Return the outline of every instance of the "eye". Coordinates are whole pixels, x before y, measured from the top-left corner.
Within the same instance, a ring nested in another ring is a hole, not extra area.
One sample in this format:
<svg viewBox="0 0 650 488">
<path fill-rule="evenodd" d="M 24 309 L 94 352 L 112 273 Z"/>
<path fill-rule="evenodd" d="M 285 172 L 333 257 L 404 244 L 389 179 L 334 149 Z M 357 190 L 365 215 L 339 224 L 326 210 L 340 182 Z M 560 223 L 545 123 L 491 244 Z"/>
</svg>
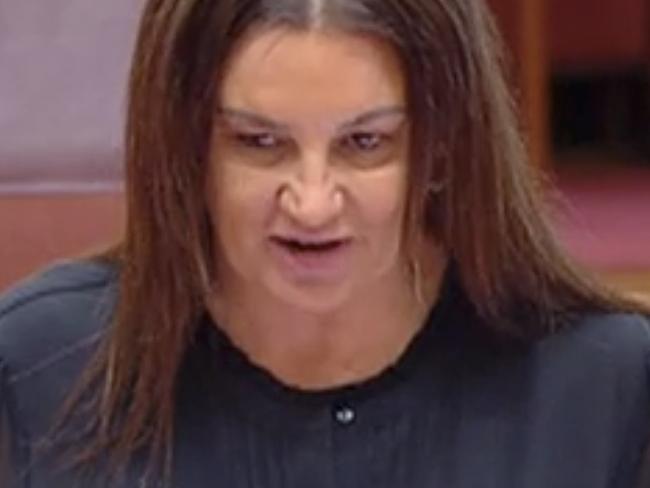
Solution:
<svg viewBox="0 0 650 488">
<path fill-rule="evenodd" d="M 346 136 L 342 141 L 342 145 L 348 150 L 364 152 L 371 152 L 381 148 L 388 138 L 386 135 L 378 133 L 368 132 L 358 132 Z"/>
<path fill-rule="evenodd" d="M 267 149 L 275 149 L 280 147 L 284 144 L 281 139 L 270 133 L 239 133 L 234 136 L 238 143 L 247 148 L 264 150 Z"/>
<path fill-rule="evenodd" d="M 339 157 L 347 163 L 360 168 L 375 168 L 383 165 L 394 159 L 398 145 L 394 134 L 375 131 L 358 131 L 341 137 L 337 142 L 336 147 L 336 151 Z"/>
</svg>

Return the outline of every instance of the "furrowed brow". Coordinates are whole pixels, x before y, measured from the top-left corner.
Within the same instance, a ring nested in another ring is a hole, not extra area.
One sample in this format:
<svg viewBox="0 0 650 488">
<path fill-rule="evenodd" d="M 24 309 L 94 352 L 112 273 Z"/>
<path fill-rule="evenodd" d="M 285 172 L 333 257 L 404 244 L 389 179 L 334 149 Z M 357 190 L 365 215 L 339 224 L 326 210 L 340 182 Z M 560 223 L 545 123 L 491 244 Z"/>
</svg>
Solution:
<svg viewBox="0 0 650 488">
<path fill-rule="evenodd" d="M 379 119 L 390 117 L 402 116 L 406 116 L 406 111 L 403 107 L 397 106 L 391 106 L 387 107 L 381 107 L 359 115 L 350 121 L 346 122 L 342 125 L 342 129 L 347 129 L 369 123 Z"/>
<path fill-rule="evenodd" d="M 237 122 L 275 131 L 289 132 L 289 126 L 285 124 L 256 113 L 241 109 L 223 108 L 217 111 L 217 116 L 225 119 L 229 122 Z M 345 130 L 369 123 L 379 119 L 406 115 L 406 110 L 400 106 L 389 106 L 387 107 L 381 107 L 361 114 L 342 124 L 341 129 Z"/>
<path fill-rule="evenodd" d="M 273 120 L 267 117 L 249 111 L 238 109 L 223 108 L 217 111 L 217 116 L 225 119 L 229 122 L 237 122 L 246 124 L 266 129 L 279 130 L 287 133 L 289 129 L 287 125 Z"/>
</svg>

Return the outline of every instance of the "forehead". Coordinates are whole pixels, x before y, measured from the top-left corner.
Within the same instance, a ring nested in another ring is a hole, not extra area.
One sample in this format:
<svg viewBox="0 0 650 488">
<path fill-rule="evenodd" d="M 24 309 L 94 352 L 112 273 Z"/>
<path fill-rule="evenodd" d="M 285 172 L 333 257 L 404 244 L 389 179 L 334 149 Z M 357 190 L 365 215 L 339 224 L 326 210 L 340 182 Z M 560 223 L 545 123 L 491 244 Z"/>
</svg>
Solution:
<svg viewBox="0 0 650 488">
<path fill-rule="evenodd" d="M 384 41 L 368 36 L 337 31 L 311 30 L 294 30 L 286 28 L 274 28 L 251 33 L 234 52 L 227 65 L 220 89 L 219 102 L 223 108 L 244 109 L 288 122 L 316 120 L 325 117 L 335 122 L 381 106 L 399 106 L 405 104 L 404 81 L 400 61 L 394 49 Z"/>
</svg>

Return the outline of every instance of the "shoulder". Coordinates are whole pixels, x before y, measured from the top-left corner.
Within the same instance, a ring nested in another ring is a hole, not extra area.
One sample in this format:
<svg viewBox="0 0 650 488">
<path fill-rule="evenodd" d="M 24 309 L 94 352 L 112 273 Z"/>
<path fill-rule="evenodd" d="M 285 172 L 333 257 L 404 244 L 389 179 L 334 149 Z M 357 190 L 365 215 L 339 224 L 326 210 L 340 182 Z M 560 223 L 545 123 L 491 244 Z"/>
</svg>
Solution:
<svg viewBox="0 0 650 488">
<path fill-rule="evenodd" d="M 626 395 L 647 397 L 650 390 L 650 323 L 647 317 L 636 314 L 585 314 L 575 319 L 572 325 L 539 341 L 533 349 L 533 356 L 535 367 L 541 375 L 545 373 L 549 383 L 569 385 L 577 390 L 587 390 L 608 389 L 616 396 L 615 390 Z"/>
<path fill-rule="evenodd" d="M 646 442 L 650 425 L 650 324 L 647 317 L 640 314 L 586 314 L 575 321 L 574 325 L 539 342 L 533 350 L 531 366 L 541 398 L 580 413 L 576 417 L 589 424 L 589 418 L 594 432 L 616 434 L 619 438 L 636 439 L 632 443 L 637 451 L 641 442 Z"/>
<path fill-rule="evenodd" d="M 650 317 L 638 314 L 626 313 L 612 313 L 606 314 L 603 313 L 599 314 L 586 314 L 580 317 L 576 322 L 575 331 L 585 340 L 603 345 L 617 343 L 630 345 L 647 344 L 650 340 Z"/>
<path fill-rule="evenodd" d="M 22 282 L 0 297 L 0 359 L 11 371 L 12 376 L 20 375 L 46 365 L 92 341 L 101 334 L 112 314 L 117 293 L 117 269 L 111 265 L 92 260 L 80 260 L 59 263 Z"/>
<path fill-rule="evenodd" d="M 648 317 L 637 314 L 618 313 L 620 314 L 585 314 L 576 319 L 571 327 L 556 334 L 550 336 L 541 342 L 539 346 L 541 351 L 546 351 L 555 356 L 573 358 L 577 361 L 590 358 L 598 360 L 625 368 L 635 368 L 644 373 L 650 356 L 650 321 Z"/>
<path fill-rule="evenodd" d="M 634 314 L 581 314 L 564 328 L 535 342 L 495 348 L 489 344 L 476 346 L 476 357 L 462 357 L 472 378 L 483 378 L 487 389 L 493 388 L 494 392 L 485 392 L 485 395 L 497 395 L 495 403 L 501 405 L 502 399 L 497 397 L 507 392 L 532 409 L 530 415 L 539 415 L 563 419 L 557 424 L 587 426 L 605 436 L 618 435 L 629 428 L 639 433 L 648 427 L 650 407 L 650 325 L 647 317 Z M 608 433 L 602 432 L 609 427 Z"/>
<path fill-rule="evenodd" d="M 535 354 L 537 375 L 542 385 L 539 398 L 545 398 L 552 405 L 562 405 L 566 410 L 574 412 L 573 416 L 563 418 L 566 422 L 560 422 L 564 429 L 572 425 L 571 431 L 578 431 L 577 425 L 585 425 L 584 437 L 592 448 L 604 442 L 603 452 L 607 449 L 611 449 L 615 476 L 621 482 L 620 486 L 632 486 L 632 479 L 637 476 L 643 450 L 650 447 L 650 320 L 641 314 L 586 314 L 575 321 L 574 326 L 541 341 Z"/>
</svg>

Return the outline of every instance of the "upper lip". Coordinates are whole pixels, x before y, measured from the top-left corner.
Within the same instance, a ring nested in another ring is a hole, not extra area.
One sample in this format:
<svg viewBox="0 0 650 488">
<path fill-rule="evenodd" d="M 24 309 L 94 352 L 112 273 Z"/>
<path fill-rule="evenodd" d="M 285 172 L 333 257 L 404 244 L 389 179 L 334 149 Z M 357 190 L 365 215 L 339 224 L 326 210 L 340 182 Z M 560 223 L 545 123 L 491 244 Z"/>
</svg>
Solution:
<svg viewBox="0 0 650 488">
<path fill-rule="evenodd" d="M 351 238 L 347 236 L 338 236 L 316 235 L 309 235 L 288 233 L 286 234 L 274 234 L 270 236 L 271 239 L 277 241 L 292 242 L 296 242 L 307 245 L 313 245 L 336 242 L 343 242 L 351 240 Z"/>
</svg>

